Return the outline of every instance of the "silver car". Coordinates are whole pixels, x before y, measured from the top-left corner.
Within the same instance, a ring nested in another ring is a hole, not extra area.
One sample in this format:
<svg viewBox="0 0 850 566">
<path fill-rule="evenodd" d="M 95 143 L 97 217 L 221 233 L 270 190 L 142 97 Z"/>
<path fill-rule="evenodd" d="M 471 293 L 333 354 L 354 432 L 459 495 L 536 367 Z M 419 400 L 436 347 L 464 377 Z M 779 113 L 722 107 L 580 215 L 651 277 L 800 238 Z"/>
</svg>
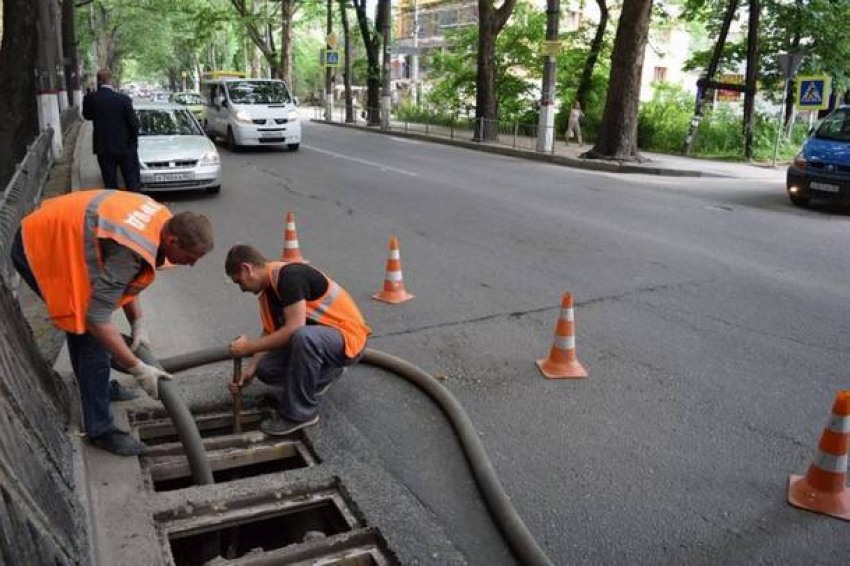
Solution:
<svg viewBox="0 0 850 566">
<path fill-rule="evenodd" d="M 138 152 L 140 164 L 142 190 L 146 192 L 173 190 L 202 190 L 214 194 L 220 191 L 222 181 L 220 157 L 215 146 L 204 133 L 201 127 L 186 107 L 174 104 L 139 104 L 134 107 L 140 123 L 140 131 Z"/>
</svg>

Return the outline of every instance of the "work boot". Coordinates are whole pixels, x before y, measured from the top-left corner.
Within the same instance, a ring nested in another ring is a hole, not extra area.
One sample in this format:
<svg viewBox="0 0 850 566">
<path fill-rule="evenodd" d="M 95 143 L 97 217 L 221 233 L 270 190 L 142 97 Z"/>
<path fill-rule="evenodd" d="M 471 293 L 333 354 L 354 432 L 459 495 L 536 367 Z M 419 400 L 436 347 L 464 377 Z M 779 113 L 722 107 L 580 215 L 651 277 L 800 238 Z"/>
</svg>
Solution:
<svg viewBox="0 0 850 566">
<path fill-rule="evenodd" d="M 285 418 L 277 414 L 271 418 L 263 421 L 260 425 L 261 431 L 270 436 L 283 436 L 291 434 L 299 430 L 318 423 L 319 418 L 318 414 L 304 421 L 293 421 Z"/>
<path fill-rule="evenodd" d="M 90 439 L 92 445 L 99 448 L 121 456 L 135 456 L 143 454 L 147 446 L 126 432 L 116 429 Z"/>
<path fill-rule="evenodd" d="M 137 398 L 138 394 L 134 391 L 122 385 L 117 380 L 111 380 L 109 393 L 110 397 L 110 401 L 129 401 Z"/>
</svg>

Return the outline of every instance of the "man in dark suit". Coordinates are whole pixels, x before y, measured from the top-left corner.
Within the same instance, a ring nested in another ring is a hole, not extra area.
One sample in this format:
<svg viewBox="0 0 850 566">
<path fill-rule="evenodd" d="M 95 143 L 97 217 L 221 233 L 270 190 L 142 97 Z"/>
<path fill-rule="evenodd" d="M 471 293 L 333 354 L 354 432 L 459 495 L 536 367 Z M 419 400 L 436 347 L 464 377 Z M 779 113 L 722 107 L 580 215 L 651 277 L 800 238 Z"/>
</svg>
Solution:
<svg viewBox="0 0 850 566">
<path fill-rule="evenodd" d="M 106 188 L 118 188 L 117 170 L 119 167 L 128 189 L 137 192 L 141 189 L 139 162 L 137 154 L 139 123 L 129 97 L 116 91 L 111 84 L 112 74 L 109 69 L 100 69 L 97 74 L 98 87 L 96 91 L 86 95 L 83 102 L 83 115 L 85 119 L 93 121 L 93 150 L 97 157 L 101 172 L 103 183 Z"/>
</svg>

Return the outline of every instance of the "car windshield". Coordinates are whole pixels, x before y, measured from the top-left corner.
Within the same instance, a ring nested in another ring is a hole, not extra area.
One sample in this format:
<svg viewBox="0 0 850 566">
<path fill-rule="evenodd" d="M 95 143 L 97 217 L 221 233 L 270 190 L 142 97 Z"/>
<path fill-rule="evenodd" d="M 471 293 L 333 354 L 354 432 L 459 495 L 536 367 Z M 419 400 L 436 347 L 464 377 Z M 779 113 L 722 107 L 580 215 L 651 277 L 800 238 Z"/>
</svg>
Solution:
<svg viewBox="0 0 850 566">
<path fill-rule="evenodd" d="M 141 109 L 137 111 L 140 124 L 140 135 L 145 136 L 184 135 L 203 135 L 189 112 L 181 109 Z"/>
<path fill-rule="evenodd" d="M 174 101 L 180 104 L 189 105 L 199 105 L 203 104 L 203 100 L 200 94 L 194 93 L 184 93 L 175 95 Z"/>
<path fill-rule="evenodd" d="M 843 141 L 850 141 L 850 110 L 837 110 L 827 117 L 817 130 L 816 134 L 816 138 Z"/>
<path fill-rule="evenodd" d="M 238 81 L 236 82 L 228 82 L 227 87 L 230 98 L 233 103 L 240 104 L 282 104 L 291 102 L 288 90 L 283 82 L 277 81 Z"/>
</svg>

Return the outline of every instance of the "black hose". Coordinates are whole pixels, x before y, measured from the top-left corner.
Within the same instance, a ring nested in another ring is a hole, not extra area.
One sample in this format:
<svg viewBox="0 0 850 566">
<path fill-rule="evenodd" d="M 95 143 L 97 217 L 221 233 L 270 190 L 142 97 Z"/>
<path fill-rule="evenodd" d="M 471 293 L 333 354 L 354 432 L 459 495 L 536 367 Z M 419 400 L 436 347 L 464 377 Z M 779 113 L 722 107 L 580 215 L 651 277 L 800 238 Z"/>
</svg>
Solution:
<svg viewBox="0 0 850 566">
<path fill-rule="evenodd" d="M 512 550 L 522 564 L 536 566 L 551 566 L 551 562 L 536 541 L 513 506 L 504 490 L 480 440 L 476 429 L 456 398 L 434 378 L 419 368 L 394 356 L 367 347 L 361 361 L 396 374 L 412 383 L 422 390 L 438 404 L 450 420 L 457 434 L 482 494 L 495 521 Z M 219 347 L 167 358 L 160 361 L 162 367 L 171 374 L 195 367 L 230 359 L 228 347 Z"/>
<path fill-rule="evenodd" d="M 208 458 L 196 423 L 191 413 L 180 395 L 174 382 L 166 379 L 159 379 L 158 384 L 159 397 L 173 422 L 177 434 L 185 450 L 188 461 L 196 485 L 204 485 L 213 484 L 214 480 Z M 168 369 L 156 359 L 148 348 L 143 344 L 135 350 L 136 355 L 147 364 L 156 366 L 170 373 Z"/>
</svg>

